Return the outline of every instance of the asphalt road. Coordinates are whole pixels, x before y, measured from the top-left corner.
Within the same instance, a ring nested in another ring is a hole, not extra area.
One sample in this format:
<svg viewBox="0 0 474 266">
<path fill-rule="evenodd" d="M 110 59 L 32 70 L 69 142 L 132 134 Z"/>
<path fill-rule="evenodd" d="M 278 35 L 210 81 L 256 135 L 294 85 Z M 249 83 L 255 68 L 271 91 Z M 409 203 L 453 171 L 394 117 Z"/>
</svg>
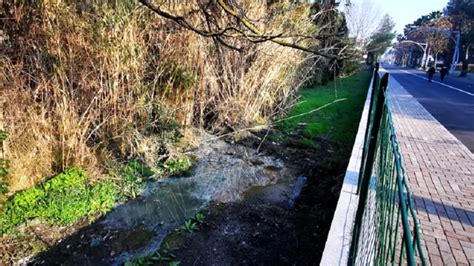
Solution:
<svg viewBox="0 0 474 266">
<path fill-rule="evenodd" d="M 474 83 L 472 80 L 464 79 L 452 76 L 447 76 L 444 81 L 440 81 L 439 73 L 436 73 L 432 83 L 428 82 L 426 73 L 424 72 L 412 69 L 402 69 L 387 65 L 382 66 L 411 94 L 442 124 L 472 152 L 474 153 Z"/>
</svg>

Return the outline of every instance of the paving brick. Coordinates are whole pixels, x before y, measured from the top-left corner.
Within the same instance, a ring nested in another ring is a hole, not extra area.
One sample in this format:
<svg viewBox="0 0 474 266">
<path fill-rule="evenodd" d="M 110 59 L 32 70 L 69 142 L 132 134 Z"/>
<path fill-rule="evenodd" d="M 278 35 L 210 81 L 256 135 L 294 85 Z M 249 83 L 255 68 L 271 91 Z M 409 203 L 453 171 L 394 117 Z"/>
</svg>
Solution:
<svg viewBox="0 0 474 266">
<path fill-rule="evenodd" d="M 433 255 L 429 257 L 429 262 L 430 260 L 431 265 L 436 266 L 442 266 L 443 264 L 442 258 L 439 256 Z"/>
<path fill-rule="evenodd" d="M 457 265 L 456 260 L 452 253 L 446 252 L 442 252 L 442 254 L 441 256 L 444 263 L 444 265 Z"/>
<path fill-rule="evenodd" d="M 450 252 L 451 250 L 451 248 L 448 242 L 448 241 L 437 239 L 437 243 L 439 248 L 442 252 Z"/>
<path fill-rule="evenodd" d="M 468 260 L 467 260 L 466 256 L 462 250 L 453 250 L 453 253 L 457 264 L 461 263 L 468 264 Z"/>
<path fill-rule="evenodd" d="M 463 246 L 464 253 L 466 256 L 468 260 L 474 260 L 474 248 L 470 248 L 466 247 Z"/>
<path fill-rule="evenodd" d="M 461 250 L 462 252 L 462 248 L 460 243 L 458 239 L 450 237 L 447 238 L 450 248 L 453 249 Z"/>
<path fill-rule="evenodd" d="M 474 155 L 427 111 L 423 106 L 395 81 L 391 79 L 388 100 L 396 130 L 401 152 L 405 162 L 405 170 L 412 190 L 416 211 L 429 260 L 432 265 L 461 265 L 474 264 Z"/>
</svg>

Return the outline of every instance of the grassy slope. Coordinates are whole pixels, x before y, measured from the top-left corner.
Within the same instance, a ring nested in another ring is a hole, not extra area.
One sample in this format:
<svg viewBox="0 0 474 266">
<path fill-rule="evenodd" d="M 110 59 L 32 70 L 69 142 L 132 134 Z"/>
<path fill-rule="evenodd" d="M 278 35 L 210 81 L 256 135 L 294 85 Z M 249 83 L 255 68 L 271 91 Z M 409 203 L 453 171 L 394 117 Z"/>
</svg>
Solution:
<svg viewBox="0 0 474 266">
<path fill-rule="evenodd" d="M 298 130 L 302 130 L 304 139 L 301 141 L 305 142 L 313 138 L 318 137 L 326 138 L 332 142 L 339 142 L 350 145 L 353 143 L 355 134 L 357 129 L 370 80 L 371 73 L 363 71 L 352 76 L 334 81 L 320 87 L 303 89 L 300 93 L 300 99 L 297 104 L 289 113 L 288 117 L 295 116 L 309 112 L 325 104 L 332 102 L 335 98 L 335 91 L 337 91 L 337 98 L 347 98 L 347 100 L 335 103 L 319 111 L 292 119 L 283 121 L 277 126 L 282 130 L 290 133 Z"/>
</svg>

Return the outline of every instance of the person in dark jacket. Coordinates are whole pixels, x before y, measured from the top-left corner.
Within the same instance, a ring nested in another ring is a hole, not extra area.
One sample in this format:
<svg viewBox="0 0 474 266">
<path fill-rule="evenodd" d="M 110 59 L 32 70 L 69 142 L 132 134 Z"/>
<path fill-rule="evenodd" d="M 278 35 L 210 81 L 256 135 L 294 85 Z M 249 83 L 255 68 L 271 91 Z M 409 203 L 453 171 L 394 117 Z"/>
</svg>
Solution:
<svg viewBox="0 0 474 266">
<path fill-rule="evenodd" d="M 427 72 L 428 76 L 428 81 L 431 82 L 434 75 L 436 71 L 434 67 L 432 65 L 428 70 Z"/>
<path fill-rule="evenodd" d="M 447 66 L 443 66 L 440 71 L 440 77 L 441 81 L 443 81 L 445 77 L 448 73 L 448 69 Z"/>
</svg>

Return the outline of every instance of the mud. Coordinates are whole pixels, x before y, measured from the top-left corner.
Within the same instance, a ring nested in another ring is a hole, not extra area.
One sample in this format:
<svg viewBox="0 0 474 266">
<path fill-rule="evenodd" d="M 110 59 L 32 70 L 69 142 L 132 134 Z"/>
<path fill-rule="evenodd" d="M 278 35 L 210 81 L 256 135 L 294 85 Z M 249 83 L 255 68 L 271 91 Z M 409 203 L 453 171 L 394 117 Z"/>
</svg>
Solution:
<svg viewBox="0 0 474 266">
<path fill-rule="evenodd" d="M 343 174 L 347 164 L 350 147 L 328 143 L 322 139 L 314 139 L 317 150 L 300 145 L 297 139 L 287 135 L 285 143 L 265 142 L 260 149 L 262 154 L 272 154 L 284 160 L 286 164 L 299 169 L 298 174 L 308 178 L 299 197 L 295 198 L 298 181 L 292 187 L 277 184 L 261 187 L 255 187 L 247 191 L 241 201 L 230 203 L 213 203 L 205 214 L 206 221 L 199 230 L 188 234 L 172 234 L 165 241 L 178 261 L 183 265 L 318 265 L 321 257 L 337 201 Z M 256 148 L 260 143 L 256 137 L 239 142 L 238 144 Z"/>
<path fill-rule="evenodd" d="M 120 265 L 127 261 L 153 254 L 161 248 L 169 246 L 173 259 L 184 265 L 315 265 L 319 263 L 332 218 L 351 147 L 327 142 L 323 139 L 314 139 L 314 144 L 309 147 L 300 143 L 298 135 L 286 135 L 284 142 L 263 141 L 266 132 L 254 132 L 251 136 L 235 143 L 234 140 L 219 141 L 205 145 L 196 152 L 198 160 L 190 176 L 172 177 L 149 185 L 138 198 L 116 207 L 113 211 L 91 224 L 81 222 L 62 239 L 58 236 L 52 237 L 47 246 L 47 250 L 28 260 L 31 265 Z M 206 217 L 204 223 L 199 225 L 199 230 L 189 233 L 174 231 L 200 210 Z M 168 265 L 169 261 L 163 262 L 154 260 L 146 263 Z M 280 132 L 270 132 L 270 136 L 284 134 Z"/>
</svg>

